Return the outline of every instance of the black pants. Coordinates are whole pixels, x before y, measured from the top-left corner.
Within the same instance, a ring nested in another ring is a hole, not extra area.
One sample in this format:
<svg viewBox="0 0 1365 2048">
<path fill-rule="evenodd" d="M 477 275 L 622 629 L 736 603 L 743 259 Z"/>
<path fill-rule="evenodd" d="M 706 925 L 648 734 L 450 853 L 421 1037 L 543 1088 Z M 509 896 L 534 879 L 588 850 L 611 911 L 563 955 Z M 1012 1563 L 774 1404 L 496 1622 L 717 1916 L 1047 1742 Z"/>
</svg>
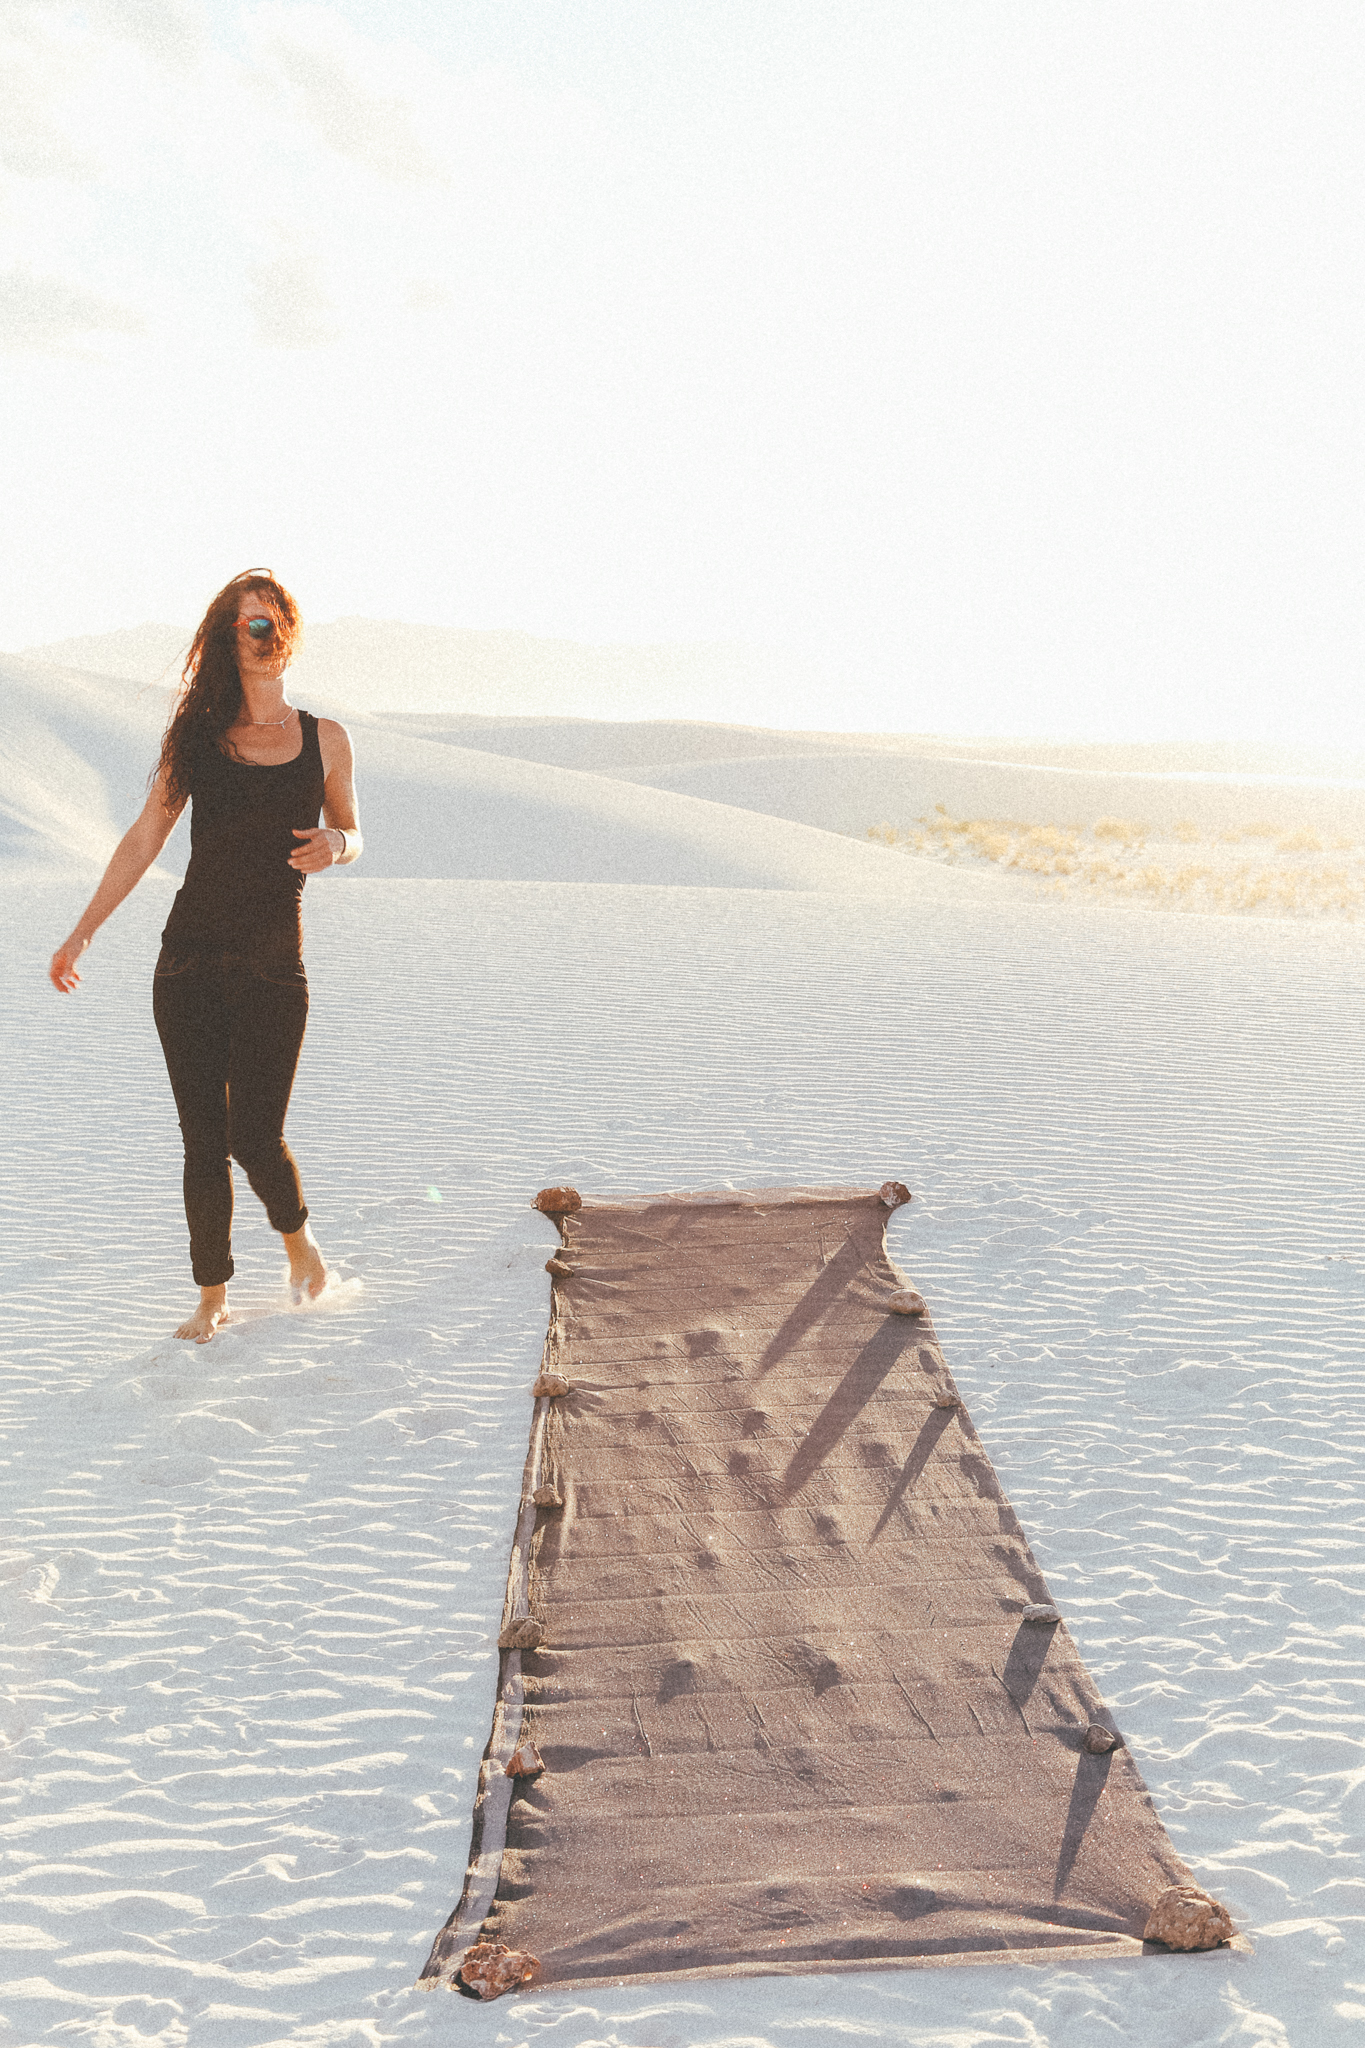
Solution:
<svg viewBox="0 0 1365 2048">
<path fill-rule="evenodd" d="M 300 1230 L 307 1216 L 296 1165 L 282 1132 L 307 1018 L 308 990 L 302 967 L 283 967 L 275 980 L 236 955 L 178 955 L 163 948 L 154 979 L 153 1008 L 184 1140 L 184 1191 L 194 1280 L 201 1286 L 221 1285 L 232 1277 L 231 1233 L 233 1193 L 230 1159 L 236 1157 L 277 1232 Z"/>
</svg>

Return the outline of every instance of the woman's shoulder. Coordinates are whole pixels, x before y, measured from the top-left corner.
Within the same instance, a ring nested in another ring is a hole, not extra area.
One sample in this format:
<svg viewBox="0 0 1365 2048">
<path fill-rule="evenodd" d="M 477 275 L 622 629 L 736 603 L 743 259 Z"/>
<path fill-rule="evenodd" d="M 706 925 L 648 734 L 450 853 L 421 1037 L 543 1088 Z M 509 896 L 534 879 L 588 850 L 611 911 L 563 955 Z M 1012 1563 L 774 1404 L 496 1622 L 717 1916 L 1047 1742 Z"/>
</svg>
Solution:
<svg viewBox="0 0 1365 2048">
<path fill-rule="evenodd" d="M 312 717 L 325 767 L 330 771 L 333 767 L 349 765 L 353 759 L 353 749 L 350 735 L 346 726 L 337 719 L 306 714 Z"/>
</svg>

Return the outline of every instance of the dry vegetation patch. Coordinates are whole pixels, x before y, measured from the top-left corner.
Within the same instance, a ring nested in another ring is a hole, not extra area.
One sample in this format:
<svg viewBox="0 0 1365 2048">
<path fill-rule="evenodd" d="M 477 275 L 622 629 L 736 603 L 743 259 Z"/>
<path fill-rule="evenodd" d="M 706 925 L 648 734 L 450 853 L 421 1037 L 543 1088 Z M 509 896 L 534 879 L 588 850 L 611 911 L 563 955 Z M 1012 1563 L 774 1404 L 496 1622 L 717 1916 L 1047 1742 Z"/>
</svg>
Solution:
<svg viewBox="0 0 1365 2048">
<path fill-rule="evenodd" d="M 926 856 L 948 864 L 990 864 L 1034 879 L 1048 896 L 1136 901 L 1169 910 L 1351 919 L 1365 906 L 1365 853 L 1352 838 L 1258 822 L 1205 835 L 1193 821 L 1181 820 L 1163 837 L 1140 821 L 1105 816 L 1088 828 L 1030 824 L 1002 819 L 956 819 L 942 806 L 904 831 L 887 823 L 870 828 L 868 838 L 901 852 Z"/>
</svg>

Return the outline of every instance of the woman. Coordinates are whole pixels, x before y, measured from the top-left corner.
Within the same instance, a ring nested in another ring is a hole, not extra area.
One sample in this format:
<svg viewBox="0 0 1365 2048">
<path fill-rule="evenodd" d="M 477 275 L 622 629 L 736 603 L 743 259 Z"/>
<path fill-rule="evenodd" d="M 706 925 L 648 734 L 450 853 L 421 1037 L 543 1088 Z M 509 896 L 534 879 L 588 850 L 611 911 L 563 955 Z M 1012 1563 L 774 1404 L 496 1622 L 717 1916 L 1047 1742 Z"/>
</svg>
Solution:
<svg viewBox="0 0 1365 2048">
<path fill-rule="evenodd" d="M 236 1156 L 286 1246 L 295 1300 L 317 1299 L 328 1280 L 283 1127 L 307 1016 L 308 990 L 301 955 L 301 894 L 306 876 L 360 854 L 350 738 L 342 724 L 292 708 L 284 695 L 288 664 L 300 632 L 296 602 L 268 571 L 253 570 L 236 577 L 214 598 L 194 638 L 144 810 L 116 849 L 90 905 L 51 961 L 50 979 L 64 993 L 81 981 L 76 965 L 96 931 L 154 863 L 185 805 L 191 801 L 191 858 L 165 927 L 154 981 L 153 1008 L 185 1144 L 184 1193 L 199 1306 L 175 1335 L 205 1344 L 228 1318 L 226 1286 L 233 1273 L 231 1157 Z"/>
</svg>

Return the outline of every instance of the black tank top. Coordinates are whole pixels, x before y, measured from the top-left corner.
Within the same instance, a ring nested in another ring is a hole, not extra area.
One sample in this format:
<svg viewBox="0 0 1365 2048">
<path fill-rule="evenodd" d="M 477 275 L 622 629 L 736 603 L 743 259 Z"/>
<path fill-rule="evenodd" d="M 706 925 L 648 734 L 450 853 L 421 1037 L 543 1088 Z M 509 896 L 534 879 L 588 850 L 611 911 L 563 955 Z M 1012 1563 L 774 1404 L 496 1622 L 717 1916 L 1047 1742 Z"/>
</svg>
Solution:
<svg viewBox="0 0 1365 2048">
<path fill-rule="evenodd" d="M 184 881 L 175 898 L 162 938 L 174 950 L 232 952 L 253 960 L 301 957 L 301 898 L 305 876 L 287 864 L 298 844 L 292 829 L 318 826 L 325 789 L 317 719 L 301 709 L 302 751 L 291 761 L 276 765 L 257 765 L 235 759 L 206 740 L 193 760 L 191 778 L 191 854 Z"/>
</svg>

